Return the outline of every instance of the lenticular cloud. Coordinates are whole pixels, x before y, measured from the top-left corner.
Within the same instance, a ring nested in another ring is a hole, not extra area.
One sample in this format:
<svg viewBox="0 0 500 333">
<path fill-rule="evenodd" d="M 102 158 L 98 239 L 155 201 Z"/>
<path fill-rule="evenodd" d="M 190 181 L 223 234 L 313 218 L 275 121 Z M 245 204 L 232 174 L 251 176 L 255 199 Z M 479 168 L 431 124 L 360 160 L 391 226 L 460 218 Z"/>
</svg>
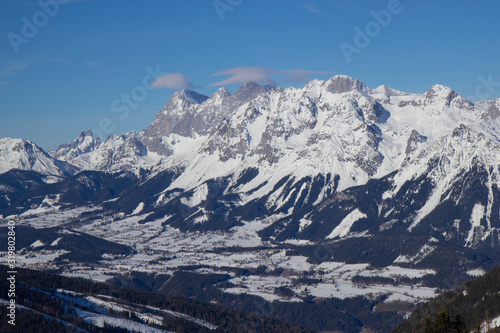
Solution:
<svg viewBox="0 0 500 333">
<path fill-rule="evenodd" d="M 151 83 L 151 86 L 158 88 L 179 89 L 187 89 L 192 88 L 195 86 L 187 79 L 191 78 L 181 73 L 171 73 L 164 75 L 157 78 Z"/>
<path fill-rule="evenodd" d="M 284 82 L 297 83 L 310 81 L 312 74 L 330 74 L 334 72 L 322 71 L 315 71 L 299 69 L 287 70 L 277 70 L 265 67 L 248 66 L 246 67 L 240 67 L 228 69 L 211 75 L 212 76 L 229 76 L 227 79 L 210 84 L 210 86 L 219 86 L 238 83 L 255 82 L 276 84 L 276 82 L 273 76 L 285 76 L 280 80 Z"/>
</svg>

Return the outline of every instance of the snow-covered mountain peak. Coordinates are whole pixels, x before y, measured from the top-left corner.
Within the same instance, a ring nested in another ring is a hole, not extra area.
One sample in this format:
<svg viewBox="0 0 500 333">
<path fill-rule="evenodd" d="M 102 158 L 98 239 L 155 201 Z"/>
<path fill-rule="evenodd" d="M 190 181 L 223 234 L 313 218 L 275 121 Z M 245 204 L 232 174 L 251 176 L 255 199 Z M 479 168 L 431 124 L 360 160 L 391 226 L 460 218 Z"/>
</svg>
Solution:
<svg viewBox="0 0 500 333">
<path fill-rule="evenodd" d="M 75 174 L 79 169 L 70 164 L 53 158 L 39 147 L 30 141 L 22 139 L 3 138 L 5 139 L 0 139 L 0 174 L 8 171 L 12 169 L 35 171 L 45 175 L 68 176 Z"/>
<path fill-rule="evenodd" d="M 472 129 L 467 126 L 463 124 L 460 124 L 459 126 L 454 129 L 452 133 L 452 137 L 458 137 L 463 138 L 464 135 L 468 136 L 473 132 Z"/>
<path fill-rule="evenodd" d="M 245 103 L 251 100 L 256 98 L 262 94 L 270 91 L 277 88 L 276 86 L 272 85 L 260 85 L 254 82 L 248 82 L 240 86 L 240 88 L 231 96 L 233 97 L 241 102 L 241 104 Z"/>
<path fill-rule="evenodd" d="M 185 90 L 178 91 L 173 94 L 172 95 L 167 103 L 162 110 L 164 113 L 169 112 L 183 112 L 188 109 L 191 109 L 202 103 L 208 99 L 209 97 L 190 90 L 185 89 Z"/>
<path fill-rule="evenodd" d="M 55 150 L 48 153 L 53 157 L 62 160 L 67 161 L 76 157 L 82 154 L 88 153 L 98 148 L 101 143 L 99 136 L 94 138 L 93 134 L 90 130 L 86 130 L 79 133 L 78 137 L 70 143 L 66 143 L 62 144 Z"/>
<path fill-rule="evenodd" d="M 423 151 L 422 155 L 429 161 L 428 165 L 433 166 L 431 173 L 436 181 L 446 182 L 460 174 L 472 170 L 478 166 L 496 174 L 496 179 L 498 179 L 498 166 L 500 162 L 500 145 L 496 142 L 491 141 L 482 133 L 477 132 L 464 125 L 460 125 L 451 134 L 444 137 L 438 142 Z"/>
<path fill-rule="evenodd" d="M 366 93 L 370 91 L 370 89 L 360 81 L 349 76 L 345 75 L 337 75 L 329 79 L 326 83 L 327 91 L 336 94 L 348 92 L 353 91 L 358 91 L 362 93 Z"/>
<path fill-rule="evenodd" d="M 383 85 L 373 89 L 348 76 L 338 75 L 326 81 L 313 80 L 302 88 L 282 88 L 251 83 L 244 84 L 233 94 L 223 87 L 209 97 L 185 90 L 174 94 L 146 131 L 138 133 L 113 134 L 100 143 L 89 131 L 82 132 L 72 143 L 63 145 L 53 154 L 70 163 L 55 160 L 27 140 L 0 139 L 0 172 L 17 167 L 52 175 L 63 174 L 59 165 L 74 166 L 93 172 L 84 172 L 55 186 L 45 186 L 27 196 L 20 190 L 21 201 L 0 187 L 0 209 L 3 201 L 12 206 L 7 214 L 34 214 L 55 200 L 59 207 L 94 207 L 96 211 L 82 214 L 82 225 L 99 226 L 113 237 L 122 240 L 131 235 L 144 234 L 139 248 L 152 249 L 161 243 L 155 228 L 187 231 L 230 230 L 229 239 L 235 230 L 258 230 L 255 237 L 276 246 L 281 242 L 322 246 L 321 242 L 336 239 L 335 261 L 358 263 L 368 261 L 377 267 L 398 263 L 439 268 L 450 253 L 462 253 L 453 266 L 465 271 L 472 252 L 487 258 L 499 245 L 500 157 L 500 100 L 471 103 L 447 87 L 436 85 L 423 94 L 403 93 Z M 125 227 L 127 237 L 116 237 L 115 231 Z M 53 218 L 33 218 L 44 223 Z M 478 249 L 471 252 L 463 246 Z"/>
<path fill-rule="evenodd" d="M 472 103 L 463 97 L 457 94 L 455 91 L 448 87 L 441 85 L 435 84 L 422 96 L 421 101 L 424 106 L 429 106 L 431 105 L 448 107 L 465 110 L 472 111 L 474 107 Z"/>
<path fill-rule="evenodd" d="M 232 96 L 226 88 L 221 88 L 209 98 L 202 95 L 194 95 L 193 92 L 187 91 L 179 92 L 173 95 L 170 100 L 161 111 L 157 113 L 156 118 L 146 131 L 144 137 L 140 140 L 153 151 L 168 156 L 175 150 L 171 147 L 166 147 L 163 138 L 172 135 L 191 139 L 212 134 L 220 124 L 220 122 L 228 117 L 242 105 L 255 99 L 262 94 L 269 92 L 277 88 L 271 85 L 260 85 L 254 82 L 250 82 L 242 85 Z M 186 103 L 181 94 L 190 94 L 191 100 L 195 99 L 197 103 Z"/>
<path fill-rule="evenodd" d="M 126 133 L 109 135 L 104 141 L 100 142 L 98 137 L 92 140 L 93 136 L 88 132 L 82 132 L 77 139 L 70 144 L 62 145 L 58 150 L 51 152 L 53 156 L 58 156 L 63 160 L 68 161 L 83 170 L 95 170 L 111 172 L 117 172 L 125 170 L 139 174 L 141 169 L 151 169 L 157 167 L 163 157 L 151 151 L 141 142 L 145 131 L 138 133 L 131 131 Z"/>
<path fill-rule="evenodd" d="M 476 107 L 482 110 L 482 119 L 494 119 L 500 116 L 500 97 L 499 99 L 493 100 L 479 101 L 474 103 L 475 107 Z"/>
<path fill-rule="evenodd" d="M 455 93 L 454 92 L 454 90 L 447 86 L 439 84 L 434 84 L 434 85 L 430 87 L 428 91 L 425 93 L 429 94 L 431 93 L 444 96 Z"/>
<path fill-rule="evenodd" d="M 230 91 L 226 88 L 225 87 L 221 87 L 212 95 L 210 96 L 209 100 L 218 100 L 231 96 L 231 95 Z"/>
<path fill-rule="evenodd" d="M 303 91 L 306 93 L 311 93 L 315 95 L 318 95 L 319 92 L 323 93 L 326 82 L 327 81 L 316 79 L 309 82 L 304 86 Z M 288 89 L 294 89 L 292 88 L 285 88 Z"/>
<path fill-rule="evenodd" d="M 289 87 L 284 89 L 270 85 L 260 85 L 254 82 L 245 83 L 232 95 L 227 88 L 221 88 L 209 97 L 188 90 L 176 91 L 145 132 L 110 136 L 103 143 L 89 131 L 82 132 L 72 143 L 62 145 L 50 155 L 84 169 L 108 171 L 147 169 L 164 170 L 182 162 L 182 168 L 192 164 L 200 175 L 223 177 L 235 172 L 229 164 L 239 169 L 261 163 L 269 166 L 268 173 L 273 173 L 279 165 L 286 165 L 287 172 L 296 175 L 301 170 L 301 177 L 314 176 L 318 171 L 341 175 L 339 188 L 363 184 L 371 177 L 381 177 L 415 161 L 423 149 L 437 142 L 461 124 L 471 127 L 475 132 L 488 133 L 488 140 L 496 140 L 496 133 L 500 133 L 500 125 L 494 122 L 479 126 L 485 114 L 497 115 L 496 101 L 483 101 L 474 105 L 448 87 L 436 85 L 423 95 L 400 92 L 384 85 L 371 89 L 358 80 L 345 75 L 337 75 L 326 81 L 314 79 L 302 88 Z M 219 167 L 212 168 L 204 159 L 208 156 L 218 161 Z M 303 167 L 318 160 L 315 167 Z M 193 175 L 185 176 L 194 180 Z"/>
<path fill-rule="evenodd" d="M 374 93 L 376 93 L 383 94 L 389 96 L 405 96 L 410 94 L 408 93 L 396 90 L 391 88 L 386 85 L 381 85 L 371 91 Z"/>
<path fill-rule="evenodd" d="M 192 104 L 200 104 L 204 102 L 204 101 L 208 99 L 208 96 L 200 94 L 194 91 L 185 89 L 172 94 L 171 100 L 179 100 Z"/>
<path fill-rule="evenodd" d="M 437 101 L 444 100 L 448 102 L 448 104 L 451 100 L 456 94 L 452 89 L 446 86 L 437 84 L 435 85 L 434 85 L 425 93 L 423 97 L 425 105 L 426 104 L 431 104 Z"/>
<path fill-rule="evenodd" d="M 461 124 L 454 129 L 450 136 L 453 141 L 455 146 L 461 148 L 459 154 L 465 155 L 469 153 L 467 150 L 477 150 L 477 153 L 488 155 L 485 150 L 487 150 L 487 147 L 495 147 L 495 149 L 498 153 L 500 147 L 500 143 L 498 141 L 494 141 L 489 138 L 483 133 L 473 129 L 471 127 Z"/>
<path fill-rule="evenodd" d="M 465 170 L 470 170 L 474 163 L 480 163 L 495 170 L 500 162 L 500 142 L 492 140 L 485 134 L 463 124 L 459 124 L 452 132 L 442 137 L 432 144 L 418 152 L 418 156 L 410 163 L 404 163 L 399 177 L 410 179 L 408 172 L 426 173 L 429 169 L 437 181 L 446 181 L 445 176 L 454 177 Z"/>
</svg>

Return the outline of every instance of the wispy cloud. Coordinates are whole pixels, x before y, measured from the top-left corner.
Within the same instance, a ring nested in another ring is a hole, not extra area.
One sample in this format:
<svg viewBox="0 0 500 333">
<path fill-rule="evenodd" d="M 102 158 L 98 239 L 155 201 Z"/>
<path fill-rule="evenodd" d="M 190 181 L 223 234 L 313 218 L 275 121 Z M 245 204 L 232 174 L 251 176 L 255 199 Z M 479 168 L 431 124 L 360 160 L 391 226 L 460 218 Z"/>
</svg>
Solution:
<svg viewBox="0 0 500 333">
<path fill-rule="evenodd" d="M 336 72 L 328 71 L 318 71 L 306 70 L 296 69 L 294 70 L 290 70 L 282 71 L 282 73 L 288 75 L 281 81 L 291 83 L 298 83 L 307 82 L 311 80 L 311 76 L 314 74 L 332 74 Z"/>
<path fill-rule="evenodd" d="M 61 63 L 67 65 L 72 66 L 76 65 L 75 64 L 71 62 L 64 59 L 58 58 L 52 58 L 48 59 L 48 61 L 53 62 Z"/>
<path fill-rule="evenodd" d="M 95 61 L 85 61 L 84 63 L 78 62 L 72 62 L 65 59 L 57 58 L 49 58 L 48 61 L 62 64 L 70 66 L 85 66 L 88 68 L 95 68 L 99 67 L 100 63 L 101 62 Z"/>
<path fill-rule="evenodd" d="M 89 61 L 85 62 L 85 65 L 90 68 L 95 68 L 99 66 L 99 62 L 95 61 Z"/>
<path fill-rule="evenodd" d="M 189 81 L 190 77 L 184 74 L 180 73 L 170 73 L 165 75 L 164 75 L 157 78 L 152 82 L 151 86 L 157 88 L 180 89 L 185 89 L 192 88 L 195 86 Z"/>
<path fill-rule="evenodd" d="M 17 73 L 28 66 L 28 64 L 17 61 L 14 61 L 2 67 L 0 67 L 0 77 L 7 77 L 15 75 L 19 74 Z"/>
<path fill-rule="evenodd" d="M 0 86 L 6 86 L 11 84 L 13 82 L 9 81 L 0 81 Z"/>
<path fill-rule="evenodd" d="M 246 67 L 240 67 L 228 69 L 211 75 L 212 77 L 217 76 L 229 76 L 227 79 L 210 84 L 210 86 L 219 86 L 240 83 L 252 82 L 265 83 L 270 83 L 275 84 L 276 82 L 273 76 L 277 75 L 284 76 L 281 80 L 282 82 L 293 83 L 299 83 L 311 81 L 311 75 L 316 74 L 330 74 L 335 72 L 323 71 L 315 71 L 299 69 L 285 70 L 277 70 L 265 67 L 248 66 Z"/>
<path fill-rule="evenodd" d="M 313 5 L 310 4 L 306 6 L 305 9 L 312 13 L 319 15 L 325 16 L 329 16 L 329 13 L 322 11 L 313 6 Z"/>
<path fill-rule="evenodd" d="M 226 70 L 210 75 L 213 76 L 230 76 L 227 79 L 210 84 L 210 86 L 219 86 L 232 84 L 236 83 L 255 82 L 266 83 L 270 83 L 274 84 L 275 80 L 269 74 L 278 74 L 279 71 L 264 67 L 248 66 L 246 67 L 239 67 Z"/>
</svg>

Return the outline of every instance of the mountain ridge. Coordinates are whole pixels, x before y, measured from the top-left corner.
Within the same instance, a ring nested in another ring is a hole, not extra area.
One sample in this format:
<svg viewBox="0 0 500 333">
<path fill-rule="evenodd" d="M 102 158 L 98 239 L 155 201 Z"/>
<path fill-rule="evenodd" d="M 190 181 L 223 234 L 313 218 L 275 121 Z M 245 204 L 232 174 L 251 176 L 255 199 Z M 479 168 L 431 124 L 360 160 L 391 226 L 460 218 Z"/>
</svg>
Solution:
<svg viewBox="0 0 500 333">
<path fill-rule="evenodd" d="M 397 170 L 395 192 L 404 182 L 423 174 L 437 178 L 436 169 L 441 175 L 463 169 L 463 164 L 470 165 L 477 154 L 484 157 L 480 160 L 492 169 L 497 161 L 491 159 L 499 144 L 500 125 L 496 119 L 484 119 L 492 114 L 490 102 L 487 109 L 470 102 L 443 85 L 435 85 L 422 95 L 399 92 L 385 86 L 371 89 L 358 80 L 344 75 L 337 75 L 326 81 L 313 80 L 301 88 L 283 88 L 246 83 L 231 95 L 226 88 L 220 88 L 210 97 L 188 90 L 176 91 L 147 130 L 108 136 L 103 142 L 89 131 L 83 132 L 71 144 L 64 144 L 50 154 L 81 170 L 94 170 L 108 172 L 131 172 L 138 176 L 149 174 L 148 178 L 172 169 L 182 170 L 163 191 L 151 194 L 159 198 L 152 207 L 144 206 L 143 211 L 154 210 L 166 204 L 164 193 L 178 190 L 196 192 L 214 179 L 227 179 L 228 184 L 220 195 L 232 193 L 233 201 L 230 205 L 244 206 L 260 198 L 266 198 L 265 208 L 284 206 L 290 199 L 290 193 L 280 182 L 286 177 L 296 196 L 305 196 L 300 202 L 312 204 L 321 202 L 331 188 L 341 191 L 354 186 L 365 185 L 371 179 L 379 179 Z M 251 168 L 257 168 L 258 172 L 253 178 L 236 188 L 230 185 Z M 329 178 L 329 184 L 323 184 L 317 196 L 310 197 L 314 181 L 308 179 Z M 440 188 L 447 185 L 441 181 L 435 184 L 435 198 Z M 421 217 L 411 217 L 414 226 Z M 436 168 L 431 166 L 436 157 L 439 161 Z M 422 209 L 430 209 L 438 204 L 429 204 Z M 487 207 L 490 220 L 492 208 L 490 203 Z M 489 154 L 481 154 L 481 149 L 488 149 Z"/>
<path fill-rule="evenodd" d="M 436 288 L 452 288 L 478 272 L 485 272 L 500 264 L 500 121 L 497 101 L 470 102 L 444 86 L 434 85 L 425 94 L 408 94 L 383 86 L 371 89 L 358 80 L 345 76 L 337 76 L 327 81 L 313 80 L 301 88 L 284 88 L 247 83 L 232 94 L 222 87 L 210 97 L 185 90 L 174 94 L 149 127 L 143 131 L 113 134 L 100 141 L 87 131 L 48 155 L 40 150 L 33 163 L 24 164 L 25 170 L 11 170 L 0 175 L 0 222 L 18 219 L 19 224 L 41 229 L 52 227 L 69 228 L 136 249 L 137 254 L 129 258 L 117 258 L 112 254 L 102 254 L 99 270 L 106 276 L 120 274 L 123 267 L 133 271 L 169 270 L 173 275 L 187 265 L 203 278 L 208 271 L 229 274 L 228 281 L 209 288 L 216 300 L 232 307 L 241 293 L 282 302 L 308 302 L 315 299 L 352 298 L 369 293 L 374 301 L 399 313 L 387 316 L 394 323 L 413 305 L 433 296 Z M 71 273 L 72 262 L 67 265 L 42 253 L 51 248 L 38 246 L 49 241 L 34 240 L 25 250 L 28 257 L 39 256 L 49 268 Z M 0 157 L 15 167 L 19 165 L 10 144 Z M 66 175 L 55 167 L 59 162 L 75 168 L 75 173 Z M 243 273 L 244 269 L 262 266 L 251 273 Z M 372 320 L 364 317 L 356 327 Z M 32 166 L 51 165 L 32 171 Z M 38 157 L 50 164 L 36 163 Z M 384 317 L 375 312 L 373 318 Z"/>
</svg>

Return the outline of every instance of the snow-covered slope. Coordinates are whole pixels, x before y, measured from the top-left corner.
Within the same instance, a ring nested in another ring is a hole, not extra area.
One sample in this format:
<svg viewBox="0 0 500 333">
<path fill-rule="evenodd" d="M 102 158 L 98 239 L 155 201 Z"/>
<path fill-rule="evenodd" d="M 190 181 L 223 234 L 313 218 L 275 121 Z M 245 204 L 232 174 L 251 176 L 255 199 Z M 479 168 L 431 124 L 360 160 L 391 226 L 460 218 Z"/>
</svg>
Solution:
<svg viewBox="0 0 500 333">
<path fill-rule="evenodd" d="M 476 131 L 464 125 L 459 125 L 449 134 L 420 150 L 418 154 L 410 153 L 402 167 L 385 177 L 371 179 L 366 185 L 351 188 L 333 195 L 309 210 L 300 212 L 280 220 L 273 226 L 268 229 L 267 237 L 308 239 L 317 241 L 326 238 L 349 236 L 375 236 L 397 234 L 403 237 L 417 234 L 434 235 L 435 240 L 427 240 L 418 246 L 436 247 L 433 243 L 439 239 L 461 246 L 476 248 L 483 246 L 497 246 L 500 242 L 500 215 L 498 203 L 500 199 L 499 191 L 500 187 L 500 142 L 481 132 Z M 300 227 L 300 221 L 306 216 L 308 220 L 306 227 Z M 498 124 L 498 120 L 489 120 L 489 125 Z M 348 219 L 354 212 L 359 219 Z"/>
<path fill-rule="evenodd" d="M 4 173 L 10 170 L 15 169 L 33 171 L 46 175 L 62 176 L 61 177 L 73 175 L 78 171 L 78 168 L 66 162 L 58 160 L 52 157 L 35 144 L 27 140 L 19 139 L 4 138 L 0 140 L 0 173 Z"/>
<path fill-rule="evenodd" d="M 297 179 L 322 174 L 340 175 L 339 189 L 366 183 L 372 177 L 381 177 L 407 164 L 424 148 L 432 144 L 461 124 L 471 126 L 499 115 L 499 103 L 486 101 L 473 104 L 447 87 L 435 85 L 422 95 L 400 92 L 383 85 L 373 90 L 359 81 L 344 75 L 338 75 L 327 81 L 313 80 L 303 88 L 283 88 L 246 83 L 232 95 L 223 87 L 209 97 L 187 90 L 175 93 L 146 130 L 139 133 L 130 132 L 120 135 L 112 135 L 102 142 L 89 131 L 83 132 L 72 143 L 62 145 L 50 155 L 88 170 L 113 171 L 147 169 L 158 171 L 174 167 L 184 168 L 186 172 L 172 186 L 188 189 L 198 186 L 208 179 L 238 174 L 249 167 L 257 167 L 268 176 L 256 179 L 247 189 L 267 181 L 267 189 L 284 177 L 291 174 Z M 263 194 L 264 189 L 255 195 Z"/>
<path fill-rule="evenodd" d="M 373 89 L 350 77 L 339 75 L 325 81 L 315 80 L 300 88 L 284 88 L 247 83 L 232 94 L 223 87 L 210 97 L 186 90 L 175 93 L 146 130 L 110 136 L 101 141 L 89 131 L 83 132 L 72 143 L 62 145 L 49 156 L 29 141 L 0 139 L 0 174 L 0 202 L 0 219 L 18 217 L 20 222 L 37 228 L 70 225 L 102 238 L 133 246 L 139 253 L 132 258 L 99 257 L 100 263 L 109 262 L 99 272 L 108 273 L 131 269 L 162 273 L 167 268 L 210 265 L 207 273 L 224 266 L 242 268 L 269 266 L 265 272 L 258 270 L 259 280 L 233 278 L 229 284 L 231 292 L 279 298 L 262 280 L 285 282 L 287 276 L 302 276 L 307 272 L 324 282 L 290 287 L 292 291 L 310 290 L 313 297 L 322 297 L 387 293 L 388 289 L 373 285 L 377 281 L 363 276 L 365 270 L 385 272 L 380 268 L 420 272 L 417 279 L 390 274 L 395 284 L 408 283 L 403 289 L 391 289 L 395 300 L 404 294 L 410 302 L 419 302 L 419 288 L 449 288 L 468 278 L 471 272 L 487 271 L 500 263 L 500 100 L 472 103 L 447 87 L 435 85 L 423 94 L 404 93 L 382 85 Z M 27 244 L 34 251 L 47 247 L 62 236 L 48 240 L 37 236 Z M 278 267 L 286 269 L 278 276 L 264 276 Z M 83 171 L 76 175 L 60 179 L 75 172 L 77 167 Z"/>
<path fill-rule="evenodd" d="M 79 135 L 73 142 L 61 144 L 56 150 L 48 152 L 51 156 L 57 159 L 67 161 L 75 158 L 83 154 L 91 152 L 99 146 L 101 142 L 100 138 L 94 138 L 93 133 L 89 130 L 85 131 L 82 131 Z"/>
<path fill-rule="evenodd" d="M 100 138 L 94 138 L 92 131 L 86 131 L 81 133 L 72 143 L 62 145 L 56 150 L 50 152 L 51 155 L 65 161 L 67 161 L 83 170 L 93 170 L 109 172 L 131 171 L 139 175 L 141 169 L 145 169 L 150 170 L 159 167 L 164 157 L 153 152 L 141 143 L 141 139 L 144 133 L 129 132 L 118 135 L 111 135 L 101 142 Z"/>
<path fill-rule="evenodd" d="M 2 172 L 17 168 L 64 176 L 61 166 L 75 166 L 86 171 L 55 184 L 46 184 L 39 174 L 12 172 L 0 176 L 0 215 L 32 218 L 29 223 L 53 223 L 51 218 L 41 219 L 35 214 L 70 214 L 75 224 L 100 226 L 107 230 L 117 230 L 126 225 L 134 236 L 139 226 L 155 225 L 191 235 L 223 231 L 220 239 L 248 228 L 251 244 L 271 244 L 281 249 L 293 249 L 302 256 L 319 261 L 312 252 L 327 252 L 326 258 L 340 262 L 387 267 L 395 264 L 415 268 L 431 268 L 437 272 L 436 280 L 442 280 L 452 273 L 463 278 L 468 271 L 500 265 L 500 123 L 500 100 L 472 103 L 447 87 L 436 84 L 423 94 L 404 93 L 382 85 L 374 89 L 351 77 L 339 75 L 326 81 L 314 80 L 302 88 L 284 88 L 247 83 L 231 95 L 224 87 L 209 97 L 187 90 L 175 93 L 146 130 L 110 136 L 101 142 L 89 132 L 82 132 L 74 142 L 61 146 L 49 156 L 28 141 L 5 139 L 1 141 Z M 147 248 L 152 241 L 146 237 L 141 245 Z"/>
<path fill-rule="evenodd" d="M 498 185 L 498 152 L 500 125 L 495 116 L 500 114 L 498 101 L 470 102 L 446 86 L 434 85 L 423 95 L 401 92 L 382 85 L 373 90 L 354 78 L 338 75 L 326 81 L 314 80 L 302 88 L 284 88 L 246 83 L 232 95 L 223 87 L 209 97 L 187 90 L 175 93 L 145 131 L 110 136 L 102 142 L 89 131 L 81 133 L 74 142 L 60 146 L 52 155 L 82 169 L 112 172 L 131 171 L 138 175 L 147 170 L 147 181 L 138 185 L 143 196 L 137 197 L 137 191 L 128 191 L 110 206 L 131 214 L 139 206 L 142 212 L 155 213 L 150 217 L 171 215 L 171 222 L 186 228 L 202 225 L 207 228 L 228 227 L 242 221 L 273 216 L 277 219 L 316 207 L 329 200 L 334 192 L 340 193 L 356 186 L 365 186 L 372 180 L 390 178 L 390 189 L 383 193 L 383 201 L 410 200 L 406 183 L 421 186 L 413 191 L 414 196 L 430 196 L 417 205 L 409 204 L 415 211 L 399 212 L 409 233 L 448 198 L 443 195 L 459 185 L 460 176 L 472 170 L 486 170 L 488 176 L 483 184 L 489 191 L 488 199 L 477 203 L 485 207 L 484 219 L 478 217 L 479 207 L 475 211 L 475 216 L 462 225 L 473 224 L 463 234 L 462 241 L 469 246 L 474 243 L 474 231 L 484 224 L 482 240 L 493 233 L 495 189 Z M 287 237 L 305 237 L 310 239 L 330 236 L 338 225 L 333 224 L 312 238 L 308 236 L 315 223 L 303 222 L 298 233 L 287 231 Z M 348 224 L 352 228 L 365 219 L 376 218 L 360 208 L 358 216 L 368 216 Z M 24 159 L 12 157 L 2 170 L 7 170 Z M 350 232 L 347 227 L 333 234 L 347 236 Z"/>
<path fill-rule="evenodd" d="M 381 177 L 412 163 L 419 155 L 421 150 L 433 144 L 462 124 L 476 127 L 479 132 L 486 132 L 482 123 L 496 113 L 483 103 L 476 106 L 446 87 L 435 85 L 422 95 L 399 92 L 384 86 L 372 90 L 359 81 L 346 76 L 336 76 L 327 81 L 314 80 L 301 89 L 263 87 L 255 97 L 240 105 L 234 103 L 235 97 L 240 90 L 248 90 L 250 83 L 244 86 L 230 97 L 225 90 L 220 90 L 209 98 L 186 98 L 193 92 L 183 92 L 175 94 L 147 131 L 142 142 L 156 142 L 153 149 L 168 156 L 167 161 L 178 159 L 180 154 L 174 151 L 195 140 L 201 145 L 190 145 L 191 150 L 198 148 L 196 153 L 170 164 L 182 166 L 185 171 L 168 189 L 181 188 L 188 190 L 201 185 L 209 179 L 228 177 L 235 179 L 248 168 L 258 168 L 260 174 L 240 189 L 242 193 L 253 192 L 245 200 L 251 200 L 267 194 L 283 178 L 289 176 L 298 181 L 304 178 L 330 174 L 339 176 L 338 190 L 366 183 L 371 177 Z M 161 140 L 161 149 L 155 145 Z M 231 105 L 234 109 L 229 109 L 224 105 Z"/>
</svg>

